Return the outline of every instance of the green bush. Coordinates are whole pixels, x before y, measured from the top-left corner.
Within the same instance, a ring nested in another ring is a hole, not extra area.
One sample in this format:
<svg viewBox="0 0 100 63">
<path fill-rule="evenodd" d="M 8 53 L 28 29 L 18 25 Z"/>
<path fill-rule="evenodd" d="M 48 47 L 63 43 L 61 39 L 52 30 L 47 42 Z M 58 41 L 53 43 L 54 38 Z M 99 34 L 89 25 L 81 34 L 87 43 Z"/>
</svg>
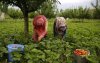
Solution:
<svg viewBox="0 0 100 63">
<path fill-rule="evenodd" d="M 9 8 L 7 13 L 8 13 L 9 16 L 14 19 L 21 18 L 23 18 L 23 14 L 22 14 L 21 10 L 12 8 Z"/>
</svg>

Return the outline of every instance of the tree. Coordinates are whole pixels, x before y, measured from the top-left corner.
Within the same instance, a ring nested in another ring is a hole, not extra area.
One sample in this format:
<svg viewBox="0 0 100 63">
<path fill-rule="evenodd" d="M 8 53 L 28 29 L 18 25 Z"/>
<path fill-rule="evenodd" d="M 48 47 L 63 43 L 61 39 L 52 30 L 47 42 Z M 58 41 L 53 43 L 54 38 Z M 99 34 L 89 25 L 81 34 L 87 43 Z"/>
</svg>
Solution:
<svg viewBox="0 0 100 63">
<path fill-rule="evenodd" d="M 40 13 L 46 16 L 48 17 L 46 18 L 51 18 L 55 17 L 56 13 L 55 13 L 57 9 L 56 5 L 56 1 L 53 5 L 52 3 L 54 2 L 51 1 L 47 2 L 43 3 L 43 4 L 39 10 Z M 45 13 L 44 11 L 45 9 Z"/>
<path fill-rule="evenodd" d="M 79 19 L 81 19 L 88 18 L 88 14 L 89 10 L 90 9 L 86 8 L 85 9 L 81 7 L 79 7 Z"/>
<path fill-rule="evenodd" d="M 83 22 L 83 18 L 84 19 L 88 18 L 86 19 L 92 18 L 92 13 L 90 8 L 86 8 L 80 7 L 79 8 L 69 9 L 61 10 L 59 14 L 59 15 L 64 17 L 67 18 L 67 17 L 70 18 L 77 18 L 82 19 Z"/>
<path fill-rule="evenodd" d="M 24 16 L 24 29 L 25 37 L 29 36 L 28 35 L 28 13 L 35 11 L 45 2 L 52 1 L 53 2 L 57 2 L 57 0 L 0 0 L 4 3 L 6 3 L 10 5 L 14 5 L 20 8 Z M 53 3 L 52 2 L 52 4 L 53 4 Z"/>
<path fill-rule="evenodd" d="M 91 5 L 95 8 L 94 17 L 95 18 L 100 19 L 100 0 L 96 0 L 95 3 L 91 3 Z"/>
</svg>

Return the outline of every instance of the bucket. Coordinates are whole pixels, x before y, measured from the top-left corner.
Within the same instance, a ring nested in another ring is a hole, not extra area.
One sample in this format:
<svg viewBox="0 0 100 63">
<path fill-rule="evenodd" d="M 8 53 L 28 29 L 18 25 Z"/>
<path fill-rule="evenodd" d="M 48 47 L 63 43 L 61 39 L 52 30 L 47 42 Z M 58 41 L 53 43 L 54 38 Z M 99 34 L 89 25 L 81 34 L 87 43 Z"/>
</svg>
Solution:
<svg viewBox="0 0 100 63">
<path fill-rule="evenodd" d="M 7 44 L 8 52 L 8 62 L 13 62 L 13 56 L 11 54 L 12 52 L 21 51 L 23 52 L 24 50 L 24 45 L 18 44 L 9 44 L 8 46 Z"/>
<path fill-rule="evenodd" d="M 90 55 L 90 51 L 88 50 L 80 49 L 76 49 L 74 52 L 74 57 L 73 55 L 74 59 L 73 63 L 89 63 L 88 59 L 86 57 Z"/>
</svg>

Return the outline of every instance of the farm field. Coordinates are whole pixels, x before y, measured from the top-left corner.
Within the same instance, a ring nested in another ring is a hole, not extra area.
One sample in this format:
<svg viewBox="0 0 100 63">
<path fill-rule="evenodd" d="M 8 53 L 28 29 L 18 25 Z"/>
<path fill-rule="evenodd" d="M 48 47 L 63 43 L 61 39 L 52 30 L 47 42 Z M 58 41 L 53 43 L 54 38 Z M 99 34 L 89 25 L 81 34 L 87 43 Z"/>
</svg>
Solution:
<svg viewBox="0 0 100 63">
<path fill-rule="evenodd" d="M 63 40 L 58 39 L 60 38 L 54 38 L 53 35 L 53 23 L 54 19 L 48 19 L 48 34 L 46 38 L 42 39 L 42 41 L 38 43 L 34 43 L 33 39 L 32 41 L 33 28 L 32 23 L 32 19 L 30 19 L 29 24 L 29 36 L 28 41 L 25 39 L 24 34 L 24 20 L 20 19 L 6 19 L 5 21 L 1 21 L 0 24 L 0 62 L 7 61 L 7 47 L 5 47 L 9 44 L 18 43 L 16 44 L 21 44 L 25 45 L 24 53 L 23 55 L 17 52 L 11 53 L 15 56 L 14 61 L 15 59 L 17 63 L 19 62 L 24 63 L 72 63 L 73 61 L 73 51 L 76 49 L 85 49 L 90 51 L 90 55 L 85 59 L 88 59 L 90 63 L 100 63 L 100 20 L 92 20 L 85 19 L 85 20 L 81 22 L 82 21 L 76 21 L 79 19 L 70 19 L 67 21 L 66 19 L 67 27 L 67 31 L 66 38 Z M 64 55 L 64 57 L 60 57 L 63 55 Z M 62 59 L 63 58 L 65 59 Z"/>
</svg>

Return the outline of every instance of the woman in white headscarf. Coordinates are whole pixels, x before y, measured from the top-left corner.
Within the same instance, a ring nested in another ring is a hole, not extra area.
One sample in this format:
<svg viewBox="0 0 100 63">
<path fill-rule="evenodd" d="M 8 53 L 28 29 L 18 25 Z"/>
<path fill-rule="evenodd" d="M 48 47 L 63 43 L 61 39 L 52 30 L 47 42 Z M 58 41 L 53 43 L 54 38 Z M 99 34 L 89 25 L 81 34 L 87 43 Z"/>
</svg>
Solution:
<svg viewBox="0 0 100 63">
<path fill-rule="evenodd" d="M 61 38 L 65 38 L 64 37 L 66 33 L 66 27 L 67 29 L 65 18 L 63 17 L 57 17 L 54 22 L 54 37 L 57 36 L 61 36 Z"/>
</svg>

